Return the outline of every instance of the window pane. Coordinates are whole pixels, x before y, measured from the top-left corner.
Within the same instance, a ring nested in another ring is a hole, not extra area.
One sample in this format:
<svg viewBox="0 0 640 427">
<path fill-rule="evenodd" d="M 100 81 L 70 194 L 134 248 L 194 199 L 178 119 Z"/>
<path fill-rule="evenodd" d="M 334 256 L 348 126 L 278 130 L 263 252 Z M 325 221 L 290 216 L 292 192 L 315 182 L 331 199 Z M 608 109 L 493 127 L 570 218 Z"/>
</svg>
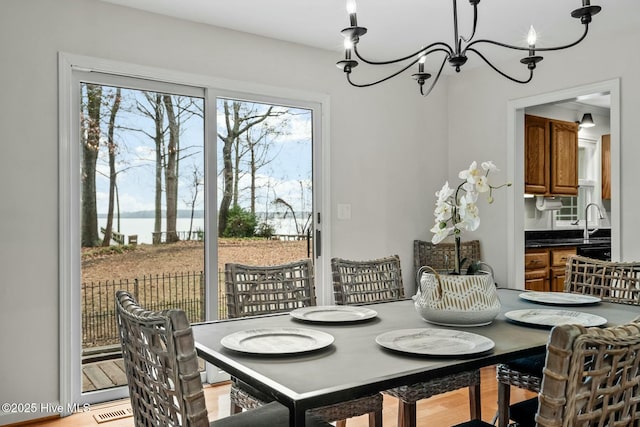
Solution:
<svg viewBox="0 0 640 427">
<path fill-rule="evenodd" d="M 204 320 L 205 301 L 204 242 L 204 150 L 203 99 L 199 98 L 89 83 L 82 83 L 81 88 L 80 148 L 81 154 L 81 301 L 83 368 L 83 391 L 108 388 L 126 383 L 125 376 L 118 373 L 119 342 L 114 311 L 114 295 L 117 290 L 124 289 L 133 293 L 143 307 L 153 310 L 159 310 L 171 307 L 184 309 L 191 322 Z"/>
<path fill-rule="evenodd" d="M 224 283 L 224 263 L 237 263 L 258 266 L 271 266 L 313 257 L 313 229 L 312 110 L 278 105 L 222 98 L 217 98 L 218 144 L 218 256 L 219 282 Z M 219 293 L 219 318 L 225 318 L 227 311 L 225 294 Z"/>
</svg>

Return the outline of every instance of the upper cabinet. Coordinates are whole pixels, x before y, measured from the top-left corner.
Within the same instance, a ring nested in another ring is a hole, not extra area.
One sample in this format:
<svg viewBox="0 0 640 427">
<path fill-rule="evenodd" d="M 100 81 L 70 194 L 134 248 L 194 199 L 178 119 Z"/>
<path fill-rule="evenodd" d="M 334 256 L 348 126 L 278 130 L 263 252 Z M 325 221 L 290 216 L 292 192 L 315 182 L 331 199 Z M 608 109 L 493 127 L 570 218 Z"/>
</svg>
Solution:
<svg viewBox="0 0 640 427">
<path fill-rule="evenodd" d="M 602 135 L 601 144 L 601 161 L 602 193 L 601 197 L 605 200 L 611 200 L 611 149 L 610 134 L 605 134 L 607 135 Z"/>
<path fill-rule="evenodd" d="M 528 115 L 525 115 L 525 193 L 544 195 L 577 195 L 578 191 L 578 125 L 574 123 Z"/>
</svg>

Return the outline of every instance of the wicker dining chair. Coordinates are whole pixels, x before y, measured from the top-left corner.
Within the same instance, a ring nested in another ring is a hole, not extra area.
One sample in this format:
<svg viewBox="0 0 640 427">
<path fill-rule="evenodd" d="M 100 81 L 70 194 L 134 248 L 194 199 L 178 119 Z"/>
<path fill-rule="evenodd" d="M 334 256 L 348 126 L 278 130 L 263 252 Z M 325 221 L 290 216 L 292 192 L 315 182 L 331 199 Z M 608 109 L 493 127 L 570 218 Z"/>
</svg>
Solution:
<svg viewBox="0 0 640 427">
<path fill-rule="evenodd" d="M 287 312 L 297 308 L 312 306 L 316 305 L 313 264 L 309 258 L 298 261 L 274 266 L 252 266 L 233 263 L 225 263 L 225 285 L 227 316 L 233 318 Z"/>
<path fill-rule="evenodd" d="M 347 305 L 401 300 L 405 298 L 402 277 L 400 259 L 396 254 L 388 257 L 372 260 L 356 261 L 337 258 L 333 258 L 331 262 L 334 291 L 334 297 L 336 304 Z M 439 394 L 470 386 L 470 413 L 472 419 L 481 419 L 480 398 L 480 370 L 475 370 L 428 381 L 397 387 L 383 392 L 399 399 L 398 426 L 403 427 L 414 427 L 416 423 L 416 405 L 417 401 Z"/>
<path fill-rule="evenodd" d="M 304 307 L 316 306 L 316 299 L 313 264 L 309 258 L 295 262 L 272 266 L 251 266 L 233 263 L 225 263 L 225 283 L 228 317 L 233 318 L 285 312 Z M 311 413 L 329 422 L 337 421 L 337 425 L 344 426 L 346 418 L 369 414 L 369 427 L 382 427 L 382 394 L 376 394 L 312 410 Z M 264 405 L 270 399 L 248 385 L 232 377 L 230 396 L 232 414 Z"/>
<path fill-rule="evenodd" d="M 422 266 L 429 266 L 437 270 L 453 270 L 453 266 L 455 255 L 455 243 L 442 243 L 434 244 L 428 241 L 414 240 L 414 277 L 416 277 L 416 287 L 421 286 L 418 282 L 417 274 Z M 479 240 L 461 241 L 460 253 L 461 251 L 461 260 L 467 259 L 470 262 L 481 261 L 480 244 Z"/>
<path fill-rule="evenodd" d="M 600 297 L 604 301 L 625 304 L 640 305 L 640 263 L 634 262 L 615 262 L 598 260 L 572 254 L 567 260 L 565 274 L 564 292 L 582 294 Z M 496 372 L 498 383 L 498 427 L 507 427 L 511 412 L 522 410 L 522 406 L 510 405 L 510 385 L 537 393 L 541 391 L 542 377 L 542 371 L 545 361 L 545 354 L 515 360 L 497 365 Z"/>
<path fill-rule="evenodd" d="M 192 331 L 184 311 L 175 309 L 160 312 L 148 311 L 140 307 L 132 295 L 125 291 L 117 291 L 116 296 L 116 315 L 135 426 L 178 426 L 201 427 L 209 426 L 220 427 L 252 427 L 258 425 L 290 427 L 288 408 L 278 403 L 274 402 L 257 409 L 209 423 Z M 331 425 L 309 414 L 306 421 L 307 425 L 318 427 L 330 427 Z"/>
<path fill-rule="evenodd" d="M 628 324 L 605 328 L 586 328 L 580 325 L 560 325 L 552 329 L 547 349 L 547 356 L 540 393 L 538 397 L 519 403 L 523 410 L 517 414 L 515 420 L 521 427 L 584 426 L 621 426 L 636 427 L 640 425 L 640 316 Z"/>
<path fill-rule="evenodd" d="M 455 257 L 455 243 L 442 243 L 434 244 L 428 241 L 414 240 L 414 276 L 416 279 L 416 290 L 420 286 L 418 274 L 421 267 L 428 266 L 436 270 L 452 270 Z M 452 389 L 456 389 L 469 387 L 469 401 L 471 416 L 472 419 L 481 419 L 480 382 L 480 371 L 476 370 L 463 373 L 452 379 Z M 470 240 L 461 242 L 460 251 L 461 260 L 467 260 L 467 262 L 477 262 L 482 260 L 479 240 Z"/>
</svg>

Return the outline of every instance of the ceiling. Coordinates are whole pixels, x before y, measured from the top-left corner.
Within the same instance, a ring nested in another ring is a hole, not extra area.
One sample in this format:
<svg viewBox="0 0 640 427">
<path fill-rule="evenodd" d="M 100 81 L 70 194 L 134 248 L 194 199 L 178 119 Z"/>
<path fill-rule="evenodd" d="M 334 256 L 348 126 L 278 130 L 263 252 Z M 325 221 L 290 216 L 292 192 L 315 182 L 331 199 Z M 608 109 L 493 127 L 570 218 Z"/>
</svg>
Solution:
<svg viewBox="0 0 640 427">
<path fill-rule="evenodd" d="M 340 30 L 349 25 L 344 0 L 101 0 L 107 2 L 179 18 L 319 48 L 336 51 L 336 60 L 341 58 L 342 40 Z M 369 29 L 359 45 L 361 52 L 375 59 L 386 59 L 410 53 L 434 41 L 450 42 L 453 38 L 452 21 L 452 2 L 448 0 L 375 0 L 360 0 L 358 4 L 358 24 Z M 478 28 L 476 38 L 488 38 L 512 44 L 526 44 L 526 34 L 531 24 L 536 28 L 540 47 L 561 44 L 571 41 L 581 34 L 582 28 L 578 20 L 570 17 L 570 11 L 581 6 L 581 0 L 485 0 L 478 5 Z M 593 0 L 593 4 L 603 5 L 603 11 L 595 17 L 590 29 L 589 39 L 605 33 L 622 34 L 640 27 L 640 0 L 617 0 L 613 1 Z M 458 5 L 461 36 L 469 32 L 472 8 L 467 1 L 461 0 Z M 521 57 L 523 53 L 499 49 L 491 52 L 491 59 L 500 60 L 510 57 Z M 472 67 L 482 62 L 474 57 L 465 67 Z"/>
</svg>

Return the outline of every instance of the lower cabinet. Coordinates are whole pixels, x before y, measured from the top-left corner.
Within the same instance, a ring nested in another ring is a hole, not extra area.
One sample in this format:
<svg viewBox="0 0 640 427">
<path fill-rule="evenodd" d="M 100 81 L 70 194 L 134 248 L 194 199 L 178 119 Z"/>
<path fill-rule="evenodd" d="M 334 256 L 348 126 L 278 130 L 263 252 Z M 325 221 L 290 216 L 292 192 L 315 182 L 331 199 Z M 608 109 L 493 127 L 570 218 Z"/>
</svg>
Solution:
<svg viewBox="0 0 640 427">
<path fill-rule="evenodd" d="M 529 290 L 545 292 L 550 291 L 549 272 L 549 249 L 527 249 L 525 252 L 525 289 Z"/>
<path fill-rule="evenodd" d="M 565 268 L 568 257 L 576 254 L 576 247 L 555 247 L 551 248 L 543 248 L 529 249 L 525 250 L 525 290 L 549 292 L 547 291 L 560 292 L 564 291 Z"/>
</svg>

